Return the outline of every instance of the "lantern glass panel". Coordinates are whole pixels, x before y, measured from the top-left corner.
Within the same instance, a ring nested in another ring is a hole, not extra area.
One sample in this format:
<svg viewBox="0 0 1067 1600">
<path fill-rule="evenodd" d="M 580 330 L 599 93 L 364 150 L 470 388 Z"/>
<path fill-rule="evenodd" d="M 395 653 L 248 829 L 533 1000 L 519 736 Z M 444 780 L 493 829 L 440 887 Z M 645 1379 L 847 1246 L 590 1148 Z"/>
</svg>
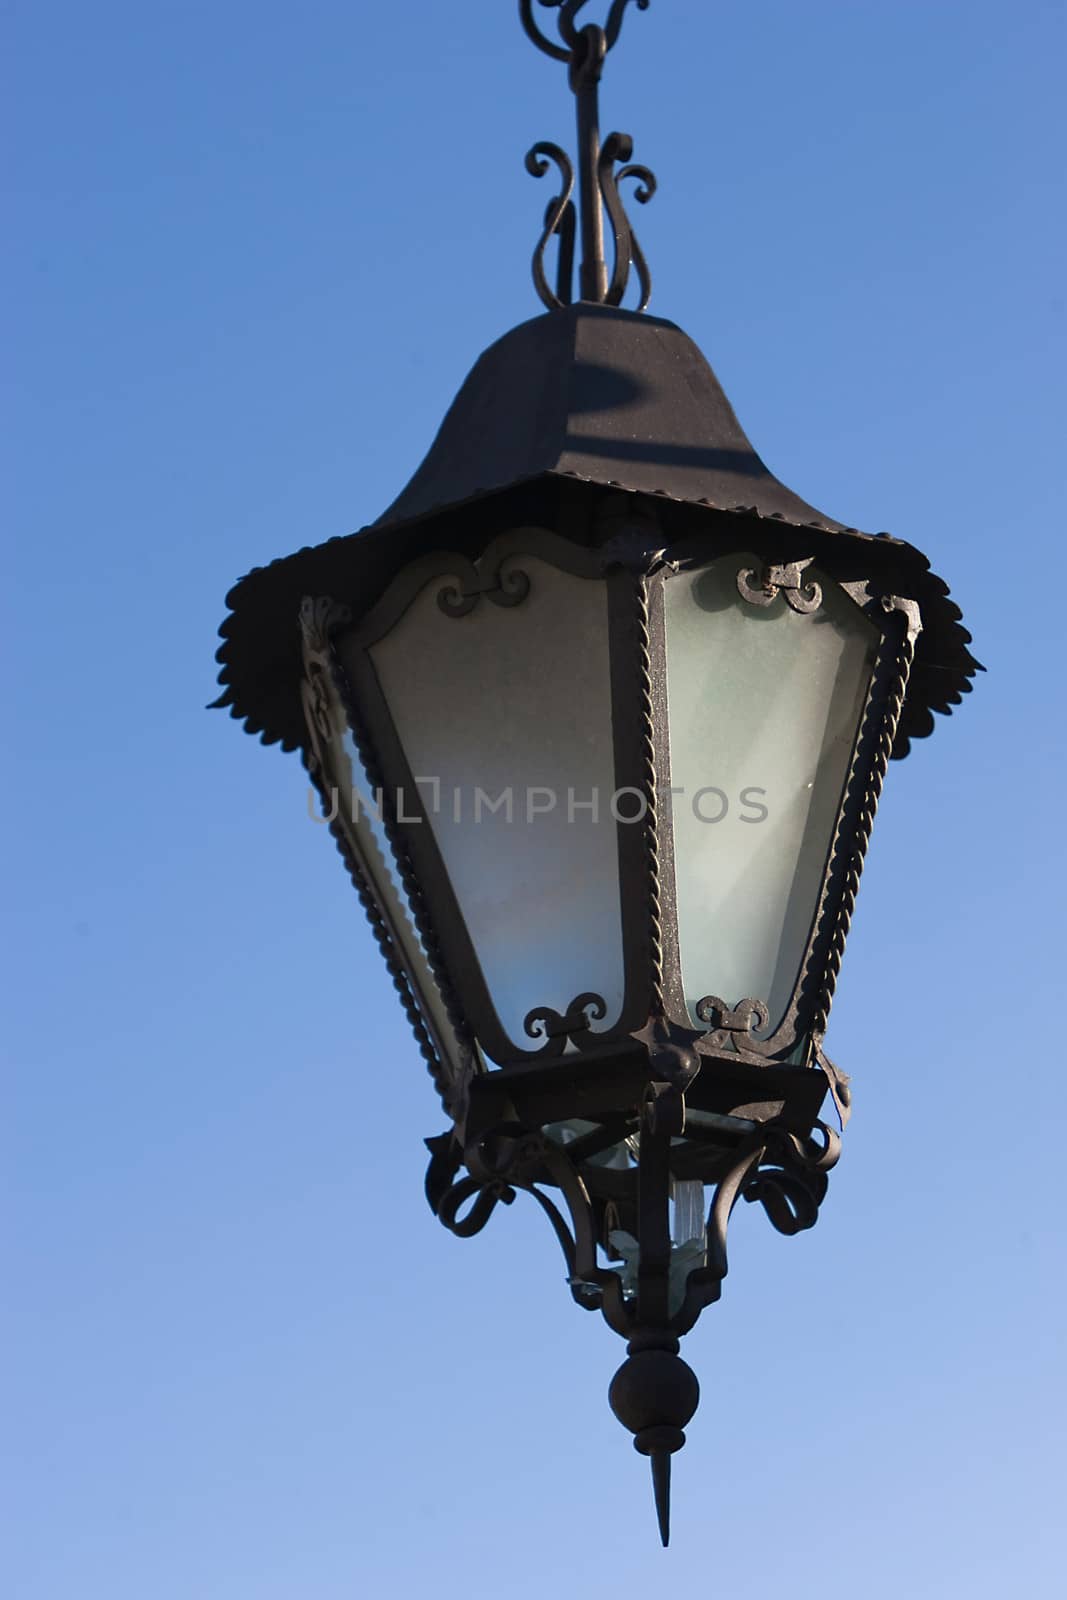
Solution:
<svg viewBox="0 0 1067 1600">
<path fill-rule="evenodd" d="M 764 1037 L 780 1026 L 788 1009 L 811 931 L 879 641 L 879 632 L 838 585 L 808 568 L 803 577 L 821 589 L 821 602 L 807 613 L 793 608 L 782 591 L 767 605 L 752 604 L 739 593 L 738 573 L 762 571 L 762 560 L 751 554 L 721 558 L 707 567 L 670 576 L 664 588 L 671 785 L 676 791 L 672 810 L 680 960 L 685 998 L 691 1016 L 701 997 L 714 993 L 732 1007 L 745 997 L 764 1001 L 770 1013 Z"/>
<path fill-rule="evenodd" d="M 612 809 L 615 781 L 606 584 L 561 571 L 544 560 L 526 554 L 504 558 L 500 594 L 481 594 L 463 615 L 450 614 L 441 598 L 459 593 L 444 576 L 428 580 L 393 627 L 368 650 L 419 794 L 500 1023 L 521 1052 L 541 1041 L 523 1026 L 532 1010 L 546 1006 L 564 1015 L 579 993 L 592 992 L 605 1000 L 606 1015 L 592 1022 L 593 1031 L 610 1027 L 623 1008 L 624 973 L 617 828 Z M 518 603 L 509 603 L 525 576 L 530 586 Z"/>
<path fill-rule="evenodd" d="M 344 831 L 381 908 L 397 952 L 408 973 L 412 989 L 429 1031 L 444 1059 L 458 1071 L 462 1053 L 434 979 L 403 888 L 396 871 L 393 854 L 383 826 L 378 796 L 374 793 L 349 730 L 345 710 L 332 684 L 324 683 L 332 735 L 330 742 L 329 809 Z"/>
</svg>

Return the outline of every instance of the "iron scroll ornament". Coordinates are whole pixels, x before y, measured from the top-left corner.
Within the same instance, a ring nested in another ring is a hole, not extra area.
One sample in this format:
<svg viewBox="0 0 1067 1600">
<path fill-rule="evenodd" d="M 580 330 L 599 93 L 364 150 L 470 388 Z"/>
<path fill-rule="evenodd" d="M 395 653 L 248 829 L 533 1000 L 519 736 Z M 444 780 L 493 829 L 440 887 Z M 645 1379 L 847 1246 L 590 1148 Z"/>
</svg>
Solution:
<svg viewBox="0 0 1067 1600">
<path fill-rule="evenodd" d="M 611 279 L 598 303 L 620 306 L 628 287 L 631 265 L 636 272 L 639 286 L 638 313 L 646 310 L 651 298 L 651 272 L 624 204 L 618 185 L 629 178 L 637 183 L 633 198 L 643 206 L 652 199 L 658 186 L 655 175 L 647 166 L 629 161 L 634 146 L 630 135 L 613 131 L 604 142 L 595 165 L 599 195 L 612 226 L 614 257 Z M 559 309 L 574 302 L 573 274 L 576 215 L 573 200 L 574 168 L 565 150 L 550 141 L 538 141 L 526 154 L 524 166 L 530 175 L 541 179 L 555 163 L 561 178 L 560 192 L 547 203 L 543 229 L 532 256 L 532 273 L 537 294 L 548 309 Z M 555 292 L 549 285 L 545 267 L 547 248 L 555 236 L 559 244 Z"/>
<path fill-rule="evenodd" d="M 549 1216 L 566 1263 L 573 1298 L 583 1309 L 601 1312 L 613 1331 L 628 1339 L 650 1319 L 638 1285 L 627 1286 L 620 1266 L 602 1267 L 597 1259 L 614 1215 L 612 1207 L 593 1195 L 591 1168 L 571 1155 L 581 1147 L 561 1145 L 540 1130 L 509 1123 L 491 1127 L 464 1148 L 450 1131 L 425 1141 L 431 1157 L 426 1176 L 427 1202 L 444 1226 L 460 1237 L 472 1237 L 486 1226 L 498 1204 L 512 1204 L 517 1190 L 531 1193 Z M 808 1136 L 778 1126 L 765 1124 L 754 1130 L 723 1160 L 711 1190 L 706 1222 L 706 1262 L 689 1270 L 676 1310 L 667 1313 L 663 1326 L 676 1337 L 689 1333 L 704 1308 L 718 1300 L 728 1271 L 727 1236 L 729 1221 L 738 1200 L 760 1204 L 775 1230 L 790 1237 L 814 1226 L 828 1189 L 829 1174 L 841 1156 L 841 1134 L 819 1120 Z M 646 1184 L 645 1211 L 667 1208 L 670 1187 L 651 1194 Z M 570 1221 L 565 1221 L 558 1207 L 539 1191 L 545 1187 L 557 1190 L 566 1205 Z M 637 1185 L 637 1166 L 627 1176 Z M 660 1134 L 661 1146 L 671 1141 Z"/>
<path fill-rule="evenodd" d="M 574 179 L 573 164 L 564 150 L 552 141 L 539 141 L 532 146 L 525 156 L 525 169 L 534 178 L 542 178 L 550 171 L 550 163 L 555 163 L 560 175 L 560 191 L 546 206 L 543 230 L 535 248 L 532 260 L 532 274 L 538 296 L 549 309 L 558 309 L 573 301 L 573 274 L 576 227 L 576 213 L 572 198 Z M 555 293 L 549 286 L 545 270 L 546 251 L 553 237 L 557 237 L 559 246 Z"/>
<path fill-rule="evenodd" d="M 501 565 L 478 571 L 471 563 L 463 561 L 457 582 L 447 584 L 438 591 L 437 602 L 440 610 L 450 617 L 459 618 L 472 612 L 483 596 L 498 606 L 506 608 L 521 604 L 530 593 L 530 580 L 525 572 L 517 568 L 502 569 Z"/>
<path fill-rule="evenodd" d="M 779 594 L 783 595 L 791 609 L 802 615 L 816 611 L 822 602 L 822 587 L 814 580 L 805 580 L 803 575 L 813 558 L 779 564 L 768 564 L 760 575 L 751 569 L 741 569 L 737 576 L 737 587 L 741 597 L 750 604 L 762 607 L 770 606 Z"/>
<path fill-rule="evenodd" d="M 603 997 L 593 992 L 586 992 L 579 995 L 562 1014 L 550 1007 L 538 1007 L 531 1010 L 524 1019 L 524 1030 L 528 1037 L 547 1040 L 543 1055 L 561 1055 L 569 1042 L 589 1030 L 592 1021 L 603 1021 L 607 1015 L 607 1006 Z"/>
<path fill-rule="evenodd" d="M 631 263 L 637 274 L 640 290 L 637 311 L 645 311 L 651 297 L 651 277 L 647 262 L 626 212 L 618 185 L 629 178 L 636 181 L 634 197 L 638 204 L 645 205 L 654 197 L 658 182 L 649 167 L 631 161 L 633 142 L 628 134 L 613 131 L 604 142 L 597 164 L 600 191 L 612 225 L 614 245 L 614 269 L 605 299 L 607 305 L 619 306 L 626 291 Z"/>
<path fill-rule="evenodd" d="M 761 1000 L 746 998 L 733 1008 L 717 996 L 709 995 L 699 1000 L 694 1008 L 697 1018 L 711 1029 L 701 1040 L 708 1049 L 719 1050 L 731 1045 L 740 1045 L 742 1049 L 757 1029 L 766 1028 L 770 1019 L 767 1005 Z"/>
<path fill-rule="evenodd" d="M 540 179 L 555 165 L 560 177 L 559 191 L 546 206 L 542 231 L 534 251 L 532 269 L 536 292 L 550 311 L 574 302 L 573 274 L 576 234 L 581 236 L 578 298 L 584 302 L 619 306 L 626 292 L 632 266 L 639 282 L 638 312 L 646 309 L 651 295 L 651 275 L 621 197 L 620 184 L 627 179 L 636 180 L 635 200 L 645 205 L 656 192 L 656 179 L 648 167 L 630 162 L 634 146 L 628 133 L 612 132 L 600 143 L 598 87 L 606 55 L 618 39 L 628 0 L 613 0 L 606 23 L 578 26 L 577 19 L 587 0 L 539 0 L 543 7 L 557 10 L 560 45 L 547 38 L 535 21 L 532 0 L 520 0 L 520 14 L 526 33 L 545 55 L 568 64 L 568 81 L 576 99 L 579 208 L 574 205 L 575 165 L 559 145 L 546 140 L 535 143 L 524 158 L 527 172 Z M 559 242 L 555 291 L 549 286 L 545 265 L 546 251 L 553 237 Z M 609 280 L 604 255 L 604 213 L 611 226 L 614 257 Z M 635 0 L 639 9 L 647 9 L 650 0 Z"/>
<path fill-rule="evenodd" d="M 532 0 L 520 0 L 520 18 L 527 35 L 543 53 L 562 62 L 571 62 L 575 52 L 581 48 L 581 34 L 587 29 L 579 30 L 576 25 L 577 14 L 582 10 L 588 0 L 538 0 L 542 8 L 559 10 L 558 29 L 564 45 L 555 44 L 543 34 L 535 19 Z M 618 39 L 624 15 L 630 0 L 612 0 L 609 15 L 603 29 L 605 50 L 610 50 Z M 647 10 L 652 0 L 633 0 L 639 10 Z"/>
</svg>

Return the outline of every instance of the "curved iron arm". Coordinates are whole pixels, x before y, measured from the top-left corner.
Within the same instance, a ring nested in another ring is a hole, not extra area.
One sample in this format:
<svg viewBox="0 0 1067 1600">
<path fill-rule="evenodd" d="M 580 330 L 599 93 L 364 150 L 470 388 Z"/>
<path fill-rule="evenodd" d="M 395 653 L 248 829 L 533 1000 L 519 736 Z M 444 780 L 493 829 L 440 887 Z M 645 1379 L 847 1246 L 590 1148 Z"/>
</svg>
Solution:
<svg viewBox="0 0 1067 1600">
<path fill-rule="evenodd" d="M 545 176 L 552 161 L 560 172 L 561 185 L 559 194 L 547 203 L 543 230 L 533 254 L 532 269 L 535 287 L 540 298 L 549 309 L 557 309 L 571 302 L 575 228 L 575 209 L 571 198 L 574 182 L 574 169 L 569 157 L 559 146 L 549 141 L 539 141 L 526 153 L 525 166 L 528 173 L 537 178 Z M 552 236 L 559 237 L 559 256 L 556 294 L 551 291 L 545 273 L 545 254 Z"/>
<path fill-rule="evenodd" d="M 534 16 L 532 0 L 520 0 L 520 18 L 526 34 L 540 50 L 554 59 L 569 62 L 575 50 L 580 47 L 580 32 L 576 25 L 577 14 L 585 4 L 587 0 L 540 0 L 541 7 L 559 10 L 558 29 L 565 46 L 557 45 L 545 36 L 538 25 Z M 625 12 L 630 0 L 613 0 L 603 31 L 606 48 L 610 49 L 617 42 Z M 635 0 L 639 10 L 647 10 L 651 0 Z"/>
<path fill-rule="evenodd" d="M 498 1203 L 510 1205 L 519 1191 L 531 1194 L 550 1221 L 565 1258 L 573 1299 L 586 1310 L 601 1310 L 610 1327 L 625 1338 L 631 1335 L 634 1316 L 624 1300 L 621 1278 L 617 1272 L 600 1267 L 597 1260 L 598 1218 L 592 1199 L 580 1172 L 561 1147 L 538 1131 L 531 1131 L 517 1124 L 500 1124 L 462 1150 L 451 1133 L 425 1141 L 432 1155 L 425 1182 L 428 1202 L 442 1224 L 459 1237 L 471 1237 L 485 1227 Z M 557 1187 L 566 1203 L 571 1225 L 540 1185 L 546 1182 Z M 458 1176 L 461 1165 L 467 1166 L 467 1175 Z"/>
<path fill-rule="evenodd" d="M 717 1184 L 707 1218 L 707 1262 L 688 1275 L 682 1306 L 670 1323 L 672 1333 L 680 1335 L 690 1331 L 704 1308 L 718 1300 L 728 1268 L 726 1243 L 729 1220 L 739 1199 L 760 1203 L 775 1230 L 790 1236 L 814 1226 L 828 1187 L 828 1174 L 840 1157 L 841 1135 L 819 1120 L 811 1136 L 803 1137 L 773 1126 L 759 1130 L 738 1149 L 735 1160 Z"/>
<path fill-rule="evenodd" d="M 606 304 L 620 305 L 627 286 L 631 263 L 637 271 L 641 294 L 637 310 L 646 310 L 651 294 L 651 280 L 647 263 L 624 207 L 618 186 L 623 179 L 632 178 L 638 179 L 634 197 L 639 204 L 646 205 L 656 192 L 657 181 L 651 170 L 641 164 L 624 164 L 617 173 L 614 169 L 617 161 L 629 163 L 633 145 L 629 134 L 612 133 L 605 141 L 598 160 L 598 180 L 601 194 L 612 225 L 614 240 L 614 261 L 612 278 L 605 297 Z"/>
<path fill-rule="evenodd" d="M 569 61 L 571 53 L 570 49 L 555 44 L 542 33 L 535 19 L 533 11 L 533 0 L 519 0 L 520 19 L 527 35 L 536 46 L 545 54 L 556 60 Z M 553 0 L 541 0 L 541 4 L 550 4 Z"/>
<path fill-rule="evenodd" d="M 789 1236 L 814 1226 L 841 1148 L 841 1135 L 820 1120 L 806 1137 L 772 1125 L 761 1128 L 739 1145 L 715 1182 L 707 1219 L 705 1262 L 688 1273 L 680 1305 L 672 1312 L 667 1300 L 672 1257 L 668 1212 L 672 1182 L 669 1154 L 673 1128 L 657 1124 L 647 1105 L 642 1119 L 640 1159 L 637 1171 L 636 1218 L 639 1252 L 636 1293 L 624 1292 L 620 1273 L 597 1264 L 598 1243 L 607 1224 L 598 1212 L 576 1159 L 543 1132 L 508 1123 L 499 1124 L 463 1148 L 452 1133 L 426 1141 L 432 1156 L 426 1180 L 427 1199 L 440 1221 L 459 1237 L 471 1237 L 484 1227 L 498 1204 L 511 1205 L 518 1190 L 532 1194 L 549 1219 L 563 1252 L 574 1299 L 586 1309 L 600 1309 L 612 1329 L 628 1340 L 652 1332 L 676 1338 L 690 1331 L 704 1308 L 718 1300 L 728 1268 L 726 1244 L 729 1220 L 739 1199 L 761 1204 L 775 1229 Z M 540 1186 L 555 1186 L 566 1203 L 570 1223 Z"/>
</svg>

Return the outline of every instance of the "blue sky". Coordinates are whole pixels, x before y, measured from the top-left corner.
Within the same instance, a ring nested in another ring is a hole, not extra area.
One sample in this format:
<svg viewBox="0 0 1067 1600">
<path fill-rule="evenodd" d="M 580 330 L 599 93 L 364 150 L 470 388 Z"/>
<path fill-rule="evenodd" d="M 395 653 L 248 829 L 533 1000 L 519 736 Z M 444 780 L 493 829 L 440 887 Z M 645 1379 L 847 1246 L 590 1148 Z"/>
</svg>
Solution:
<svg viewBox="0 0 1067 1600">
<path fill-rule="evenodd" d="M 856 1111 L 818 1228 L 786 1241 L 751 1207 L 736 1218 L 726 1293 L 687 1342 L 704 1397 L 675 1476 L 675 1540 L 658 1549 L 646 1473 L 604 1398 L 622 1345 L 570 1302 L 549 1230 L 521 1200 L 469 1243 L 449 1237 L 425 1208 L 422 1142 L 443 1120 L 332 847 L 307 818 L 301 768 L 205 711 L 225 590 L 250 566 L 373 520 L 415 468 L 450 397 L 482 346 L 538 309 L 527 271 L 545 195 L 521 170 L 534 138 L 572 138 L 564 74 L 525 43 L 510 0 L 461 6 L 6 0 L 9 260 L 5 441 L 9 775 L 3 798 L 9 896 L 4 1157 L 7 1594 L 20 1600 L 270 1600 L 545 1593 L 640 1594 L 649 1580 L 750 1600 L 1050 1595 L 1062 1562 L 1063 1288 L 1062 840 L 1063 6 L 1038 0 L 662 1 L 629 16 L 603 85 L 605 125 L 626 127 L 662 188 L 640 220 L 658 314 L 677 320 L 707 353 L 757 447 L 785 482 L 842 521 L 911 538 L 949 579 L 989 670 L 969 702 L 889 776 L 829 1037 L 832 1053 L 854 1076 Z"/>
</svg>

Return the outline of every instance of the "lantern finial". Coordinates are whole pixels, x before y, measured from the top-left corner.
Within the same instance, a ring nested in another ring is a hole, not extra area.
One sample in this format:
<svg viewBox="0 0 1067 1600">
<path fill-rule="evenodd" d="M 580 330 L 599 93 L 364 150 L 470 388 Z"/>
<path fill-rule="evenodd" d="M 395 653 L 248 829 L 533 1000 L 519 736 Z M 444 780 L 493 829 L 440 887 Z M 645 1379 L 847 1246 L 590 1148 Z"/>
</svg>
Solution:
<svg viewBox="0 0 1067 1600">
<path fill-rule="evenodd" d="M 699 1400 L 699 1384 L 690 1366 L 678 1355 L 679 1341 L 669 1333 L 639 1328 L 628 1346 L 628 1358 L 614 1376 L 609 1391 L 609 1403 L 616 1417 L 634 1434 L 634 1449 L 650 1458 L 657 1518 L 663 1547 L 669 1545 L 671 1455 L 685 1446 L 684 1428 L 696 1411 Z"/>
<path fill-rule="evenodd" d="M 657 1517 L 662 1544 L 664 1548 L 669 1547 L 670 1529 L 670 1499 L 671 1455 L 669 1451 L 661 1449 L 652 1452 L 650 1457 Z"/>
</svg>

